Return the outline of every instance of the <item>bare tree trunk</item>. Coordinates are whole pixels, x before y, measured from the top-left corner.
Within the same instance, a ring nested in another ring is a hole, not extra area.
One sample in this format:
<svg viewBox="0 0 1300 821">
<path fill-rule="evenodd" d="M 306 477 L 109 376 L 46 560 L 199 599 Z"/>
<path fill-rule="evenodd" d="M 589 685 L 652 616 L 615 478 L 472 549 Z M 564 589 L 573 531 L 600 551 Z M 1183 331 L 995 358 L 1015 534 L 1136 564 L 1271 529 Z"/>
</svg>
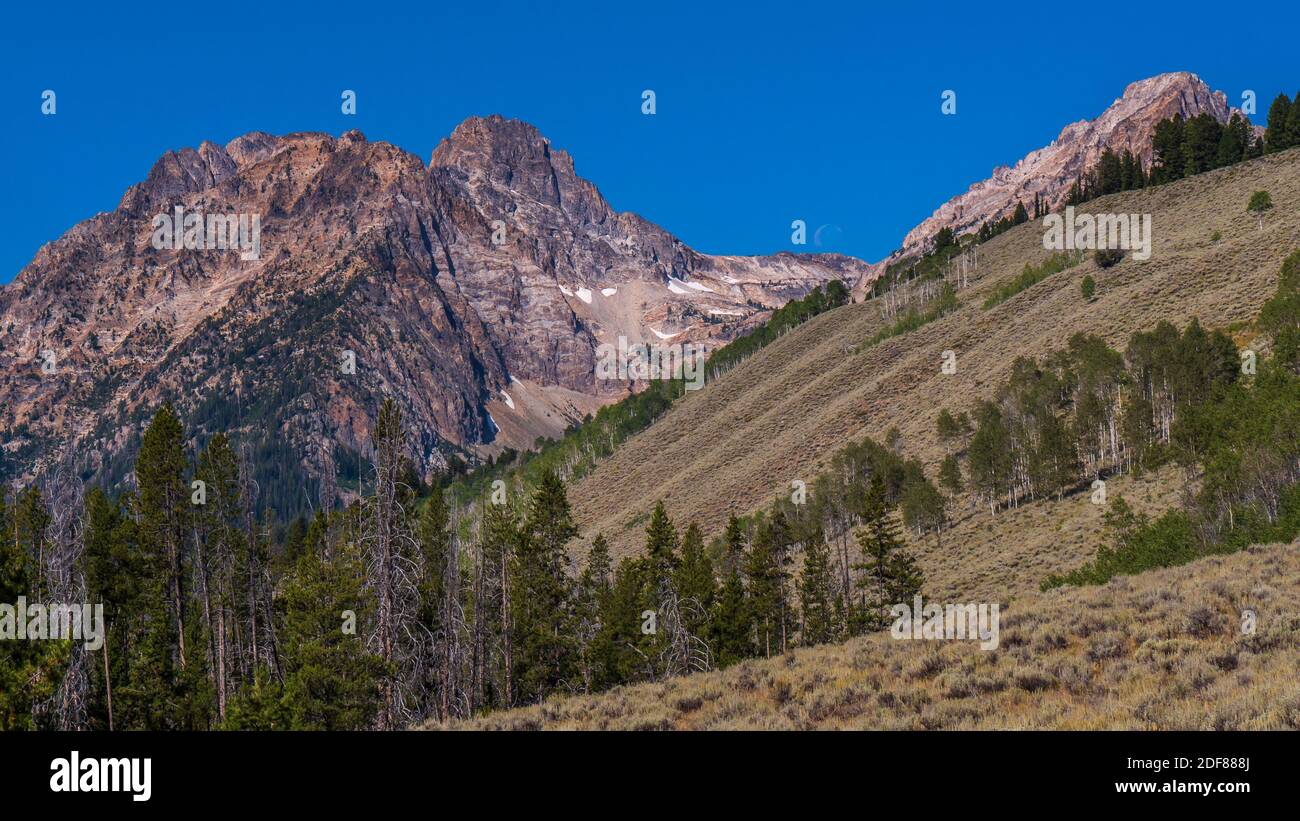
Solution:
<svg viewBox="0 0 1300 821">
<path fill-rule="evenodd" d="M 108 636 L 105 635 L 102 647 L 106 690 L 106 695 L 108 719 L 108 728 L 110 732 L 113 731 L 113 718 L 112 695 L 111 677 L 110 673 L 108 649 Z"/>
<path fill-rule="evenodd" d="M 501 570 L 502 589 L 501 602 L 501 626 L 504 642 L 504 669 L 505 683 L 504 692 L 505 704 L 507 708 L 513 705 L 512 666 L 513 662 L 509 616 L 509 594 L 508 562 L 509 550 L 503 547 L 502 551 Z"/>
<path fill-rule="evenodd" d="M 219 671 L 216 656 L 216 644 L 212 614 L 209 573 L 200 533 L 196 527 L 194 531 L 195 549 L 195 558 L 198 564 L 198 571 L 197 575 L 200 587 L 200 594 L 203 600 L 204 616 L 209 643 L 208 652 L 209 678 L 218 695 L 218 714 L 220 721 L 224 722 L 226 715 L 226 708 L 223 682 L 218 681 Z"/>
</svg>

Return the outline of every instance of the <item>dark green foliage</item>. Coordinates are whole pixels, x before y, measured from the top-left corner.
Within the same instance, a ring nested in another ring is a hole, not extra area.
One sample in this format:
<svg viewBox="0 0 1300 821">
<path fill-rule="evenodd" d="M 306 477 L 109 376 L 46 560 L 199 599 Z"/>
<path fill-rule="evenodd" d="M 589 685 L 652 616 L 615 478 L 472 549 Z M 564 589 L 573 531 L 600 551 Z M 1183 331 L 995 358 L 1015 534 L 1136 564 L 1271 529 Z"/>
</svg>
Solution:
<svg viewBox="0 0 1300 821">
<path fill-rule="evenodd" d="M 1266 191 L 1256 191 L 1252 195 L 1247 205 L 1247 211 L 1256 215 L 1259 220 L 1259 226 L 1262 231 L 1263 224 L 1263 215 L 1274 207 L 1270 194 Z"/>
<path fill-rule="evenodd" d="M 837 626 L 835 608 L 836 595 L 828 548 L 821 534 L 815 534 L 805 550 L 804 563 L 799 582 L 799 596 L 802 621 L 801 638 L 803 645 L 813 645 L 834 641 L 839 637 Z"/>
<path fill-rule="evenodd" d="M 1122 497 L 1115 497 L 1105 515 L 1106 530 L 1115 547 L 1101 546 L 1094 561 L 1066 574 L 1049 576 L 1042 584 L 1043 589 L 1066 585 L 1090 585 L 1103 584 L 1115 576 L 1132 574 L 1148 569 L 1185 563 L 1201 556 L 1186 513 L 1172 510 L 1153 523 L 1144 515 L 1134 514 Z"/>
<path fill-rule="evenodd" d="M 534 703 L 550 692 L 554 692 L 573 680 L 577 659 L 577 649 L 572 630 L 572 597 L 566 546 L 577 533 L 563 484 L 555 473 L 545 473 L 530 502 L 529 511 L 522 528 L 511 587 L 511 629 L 514 646 L 514 676 L 516 700 L 520 703 Z"/>
<path fill-rule="evenodd" d="M 879 630 L 889 624 L 889 608 L 896 603 L 909 602 L 919 593 L 924 582 L 923 576 L 911 555 L 907 552 L 894 524 L 883 480 L 876 476 L 868 488 L 863 506 L 862 527 L 856 536 L 864 560 L 853 567 L 859 572 L 856 586 L 862 596 L 854 614 L 855 627 L 859 630 Z"/>
<path fill-rule="evenodd" d="M 1269 109 L 1264 140 L 1267 153 L 1274 153 L 1291 147 L 1296 144 L 1290 126 L 1290 122 L 1293 109 L 1292 101 L 1285 93 L 1281 93 L 1274 100 Z M 1300 104 L 1296 104 L 1295 108 L 1300 108 Z"/>
<path fill-rule="evenodd" d="M 983 304 L 984 309 L 990 309 L 1038 283 L 1050 276 L 1072 267 L 1083 260 L 1082 252 L 1074 252 L 1055 252 L 1037 266 L 1027 263 L 1020 275 L 994 292 Z"/>
<path fill-rule="evenodd" d="M 1124 258 L 1124 253 L 1122 249 L 1101 248 L 1094 251 L 1094 260 L 1098 268 L 1103 269 L 1109 268 L 1118 264 Z"/>
<path fill-rule="evenodd" d="M 1261 328 L 1273 337 L 1274 353 L 1279 363 L 1296 373 L 1300 373 L 1300 251 L 1292 253 L 1284 262 L 1281 269 L 1277 293 L 1262 307 L 1259 322 Z"/>
<path fill-rule="evenodd" d="M 723 539 L 722 583 L 714 610 L 714 653 L 719 666 L 724 667 L 751 655 L 754 650 L 752 617 L 742 580 L 742 569 L 745 565 L 745 541 L 739 520 L 733 515 L 729 519 Z"/>
<path fill-rule="evenodd" d="M 381 703 L 380 682 L 388 673 L 381 657 L 366 650 L 362 636 L 373 618 L 374 600 L 363 592 L 364 568 L 355 546 L 345 540 L 332 545 L 324 543 L 327 533 L 323 514 L 319 514 L 305 554 L 283 588 L 283 636 L 285 680 L 280 700 L 293 729 L 366 729 L 375 719 Z M 275 696 L 274 684 L 265 685 L 270 692 L 265 697 L 259 683 L 232 711 L 230 718 L 232 726 L 261 726 L 271 719 L 265 698 Z M 355 618 L 355 632 L 344 632 L 348 613 Z"/>
<path fill-rule="evenodd" d="M 939 484 L 953 496 L 960 494 L 965 489 L 959 460 L 955 454 L 948 454 L 942 462 L 939 474 Z"/>
<path fill-rule="evenodd" d="M 703 534 L 693 522 L 687 529 L 682 541 L 681 558 L 674 575 L 674 586 L 679 597 L 691 603 L 684 611 L 685 626 L 691 635 L 710 638 L 711 624 L 710 615 L 715 605 L 717 586 L 713 564 L 705 548 Z"/>
<path fill-rule="evenodd" d="M 15 622 L 3 626 L 6 636 L 0 640 L 0 731 L 36 729 L 33 711 L 35 705 L 55 692 L 70 648 L 66 642 L 19 641 L 15 638 L 17 626 Z M 18 517 L 8 506 L 0 489 L 0 602 L 12 606 L 17 604 L 19 597 L 28 597 L 35 602 L 36 564 L 23 547 L 23 539 L 16 535 L 19 530 Z M 25 499 L 29 519 L 39 510 L 42 520 L 46 515 L 38 493 Z M 25 613 L 16 613 L 14 619 L 26 618 Z"/>
<path fill-rule="evenodd" d="M 949 313 L 958 307 L 956 292 L 951 284 L 944 282 L 937 297 L 919 308 L 913 307 L 893 323 L 887 326 L 868 339 L 865 347 L 870 347 L 887 339 L 913 331 Z"/>
<path fill-rule="evenodd" d="M 1169 511 L 1155 520 L 1135 513 L 1121 498 L 1113 501 L 1106 517 L 1109 544 L 1102 546 L 1093 561 L 1069 573 L 1051 576 L 1042 583 L 1044 588 L 1068 584 L 1101 584 L 1116 576 L 1188 562 L 1205 555 L 1235 551 L 1253 543 L 1288 542 L 1300 534 L 1300 476 L 1293 467 L 1300 462 L 1300 381 L 1295 366 L 1294 330 L 1300 320 L 1300 253 L 1296 252 L 1283 263 L 1277 293 L 1264 306 L 1258 324 L 1274 336 L 1278 355 L 1260 365 L 1257 376 L 1241 381 L 1236 346 L 1221 333 L 1206 333 L 1195 320 L 1181 335 L 1166 322 L 1149 333 L 1135 334 L 1128 349 L 1129 377 L 1136 389 L 1123 418 L 1122 433 L 1128 458 L 1139 464 L 1157 459 L 1164 448 L 1199 481 L 1188 486 L 1186 509 Z"/>
<path fill-rule="evenodd" d="M 1081 282 L 1081 293 L 1084 299 L 1088 301 L 1092 301 L 1096 292 L 1096 286 L 1095 281 L 1091 275 L 1087 275 Z"/>
</svg>

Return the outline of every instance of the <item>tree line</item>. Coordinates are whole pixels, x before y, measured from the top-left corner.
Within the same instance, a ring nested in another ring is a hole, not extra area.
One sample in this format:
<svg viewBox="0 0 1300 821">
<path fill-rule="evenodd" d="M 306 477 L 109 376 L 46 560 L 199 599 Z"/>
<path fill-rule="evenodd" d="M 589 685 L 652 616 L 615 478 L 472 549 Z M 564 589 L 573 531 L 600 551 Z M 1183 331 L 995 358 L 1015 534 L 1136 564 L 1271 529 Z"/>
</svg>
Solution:
<svg viewBox="0 0 1300 821">
<path fill-rule="evenodd" d="M 48 603 L 87 602 L 103 606 L 107 628 L 102 644 L 92 652 L 83 641 L 4 641 L 0 649 L 0 728 L 119 729 L 390 729 L 537 702 L 554 693 L 586 692 L 708 669 L 884 627 L 890 604 L 911 599 L 923 577 L 905 548 L 899 521 L 921 533 L 940 525 L 919 466 L 868 440 L 838 455 L 835 475 L 818 478 L 811 501 L 777 506 L 747 521 L 732 516 L 724 533 L 707 542 L 695 524 L 679 530 L 661 502 L 650 516 L 643 553 L 614 563 L 604 536 L 594 537 L 581 564 L 569 558 L 579 537 L 562 480 L 547 470 L 527 494 L 498 485 L 471 506 L 460 507 L 437 485 L 425 486 L 412 478 L 399 408 L 387 399 L 371 436 L 369 475 L 353 503 L 278 527 L 261 503 L 248 452 L 218 433 L 197 449 L 170 405 L 160 408 L 144 433 L 130 488 L 115 497 L 59 471 L 0 503 L 0 599 Z"/>
<path fill-rule="evenodd" d="M 1153 331 L 1134 334 L 1123 354 L 1095 335 L 1078 333 L 1070 339 L 1066 348 L 1043 358 L 1019 357 L 1012 363 L 1011 374 L 993 399 L 979 403 L 960 425 L 945 409 L 936 425 L 952 460 L 942 475 L 968 475 L 970 492 L 993 512 L 1025 502 L 1065 494 L 1116 472 L 1154 469 L 1172 458 L 1175 423 L 1237 381 L 1240 369 L 1236 345 L 1221 331 L 1207 332 L 1195 319 L 1180 333 L 1171 323 L 1161 322 Z"/>
<path fill-rule="evenodd" d="M 1096 164 L 1073 183 L 1065 201 L 1065 205 L 1077 205 L 1104 195 L 1159 185 L 1239 163 L 1300 145 L 1300 103 L 1294 104 L 1284 93 L 1277 96 L 1270 107 L 1264 136 L 1256 137 L 1248 119 L 1235 111 L 1226 123 L 1221 123 L 1208 111 L 1186 119 L 1180 113 L 1157 123 L 1152 135 L 1152 162 L 1149 170 L 1129 149 L 1119 153 L 1107 147 Z"/>
</svg>

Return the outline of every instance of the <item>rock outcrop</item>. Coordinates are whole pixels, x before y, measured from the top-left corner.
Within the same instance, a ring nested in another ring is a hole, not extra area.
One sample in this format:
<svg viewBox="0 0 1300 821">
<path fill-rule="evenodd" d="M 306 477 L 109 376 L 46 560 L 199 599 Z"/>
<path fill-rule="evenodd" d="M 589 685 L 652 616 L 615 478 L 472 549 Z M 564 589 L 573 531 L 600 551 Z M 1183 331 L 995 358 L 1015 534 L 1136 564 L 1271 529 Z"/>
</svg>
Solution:
<svg viewBox="0 0 1300 821">
<path fill-rule="evenodd" d="M 594 185 L 578 176 L 571 158 L 526 123 L 490 117 L 467 120 L 437 147 L 429 162 L 355 131 L 342 135 L 249 133 L 222 147 L 208 142 L 163 156 L 114 211 L 97 215 L 46 246 L 0 295 L 0 415 L 5 419 L 0 478 L 26 477 L 63 458 L 83 475 L 122 480 L 144 425 L 161 402 L 173 402 L 198 443 L 217 430 L 243 434 L 267 482 L 302 495 L 289 473 L 307 479 L 310 495 L 328 498 L 354 477 L 382 398 L 397 398 L 414 444 L 410 459 L 425 476 L 454 459 L 472 460 L 504 447 L 529 448 L 538 435 L 552 435 L 629 390 L 628 384 L 595 379 L 596 346 L 625 336 L 630 342 L 723 344 L 762 320 L 768 311 L 834 278 L 851 282 L 865 275 L 866 263 L 840 255 L 704 256 L 635 214 L 613 212 Z M 177 222 L 173 243 L 158 242 L 159 218 Z M 239 217 L 247 239 L 260 228 L 258 249 L 239 246 Z M 303 501 L 280 499 L 282 509 Z"/>
</svg>

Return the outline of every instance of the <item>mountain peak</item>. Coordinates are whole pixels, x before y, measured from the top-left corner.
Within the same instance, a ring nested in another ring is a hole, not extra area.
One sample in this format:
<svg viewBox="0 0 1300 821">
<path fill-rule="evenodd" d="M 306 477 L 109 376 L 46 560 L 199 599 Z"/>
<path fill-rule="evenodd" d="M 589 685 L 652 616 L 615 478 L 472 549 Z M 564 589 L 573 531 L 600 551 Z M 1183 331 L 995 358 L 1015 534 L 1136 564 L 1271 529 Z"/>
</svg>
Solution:
<svg viewBox="0 0 1300 821">
<path fill-rule="evenodd" d="M 972 184 L 968 191 L 948 201 L 906 235 L 902 250 L 905 255 L 921 249 L 945 226 L 961 233 L 1013 214 L 1018 201 L 1030 207 L 1038 195 L 1051 209 L 1061 206 L 1073 182 L 1093 167 L 1107 148 L 1116 152 L 1130 151 L 1149 167 L 1152 160 L 1152 135 L 1158 122 L 1179 114 L 1186 120 L 1206 112 L 1225 124 L 1236 110 L 1229 105 L 1225 93 L 1212 90 L 1198 75 L 1185 71 L 1163 73 L 1128 84 L 1122 95 L 1093 120 L 1083 119 L 1065 126 L 1053 142 L 1026 155 L 1011 167 L 998 166 L 988 179 Z"/>
<path fill-rule="evenodd" d="M 475 168 L 485 171 L 491 171 L 500 167 L 539 164 L 556 165 L 569 174 L 573 174 L 573 162 L 567 152 L 552 147 L 550 141 L 534 126 L 524 121 L 494 114 L 485 117 L 475 116 L 467 118 L 439 143 L 433 152 L 430 161 L 430 167 L 454 166 L 467 169 Z"/>
</svg>

